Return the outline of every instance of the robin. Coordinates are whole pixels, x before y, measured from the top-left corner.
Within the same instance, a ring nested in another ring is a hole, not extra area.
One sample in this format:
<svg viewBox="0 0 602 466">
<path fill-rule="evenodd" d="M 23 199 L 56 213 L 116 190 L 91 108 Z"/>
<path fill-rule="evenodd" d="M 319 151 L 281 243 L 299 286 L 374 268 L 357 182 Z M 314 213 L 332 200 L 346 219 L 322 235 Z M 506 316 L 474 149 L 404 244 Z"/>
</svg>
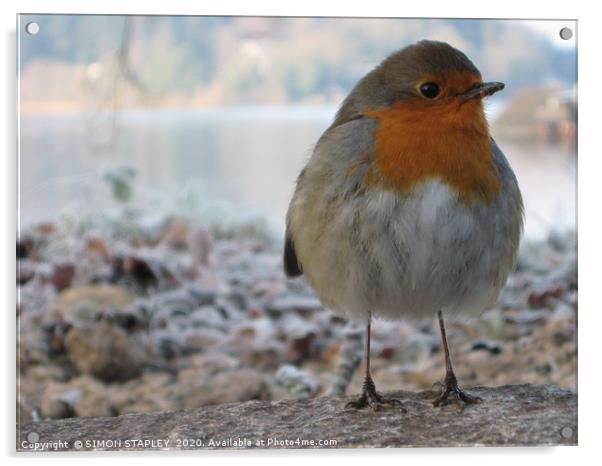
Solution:
<svg viewBox="0 0 602 466">
<path fill-rule="evenodd" d="M 453 401 L 463 404 L 482 401 L 460 389 L 452 365 L 444 325 L 444 315 L 477 314 L 494 304 L 515 262 L 523 224 L 522 198 L 514 172 L 490 134 L 481 99 L 505 88 L 501 82 L 483 82 L 480 72 L 465 54 L 446 43 L 424 40 L 394 53 L 360 80 L 342 104 L 332 124 L 320 137 L 311 157 L 297 179 L 296 188 L 288 209 L 283 265 L 289 278 L 303 274 L 326 308 L 366 324 L 365 353 L 365 378 L 361 396 L 347 407 L 377 409 L 384 405 L 401 405 L 401 401 L 378 394 L 370 372 L 370 331 L 372 316 L 388 319 L 438 317 L 445 357 L 446 373 L 441 394 L 434 401 L 435 407 Z"/>
</svg>

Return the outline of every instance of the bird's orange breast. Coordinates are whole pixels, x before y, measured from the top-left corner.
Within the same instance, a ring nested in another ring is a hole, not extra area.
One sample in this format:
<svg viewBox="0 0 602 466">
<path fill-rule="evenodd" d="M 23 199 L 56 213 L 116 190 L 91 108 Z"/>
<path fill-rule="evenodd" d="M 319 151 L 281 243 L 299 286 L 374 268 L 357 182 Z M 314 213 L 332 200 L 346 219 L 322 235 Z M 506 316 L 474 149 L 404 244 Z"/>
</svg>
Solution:
<svg viewBox="0 0 602 466">
<path fill-rule="evenodd" d="M 470 102 L 460 107 L 455 102 L 426 105 L 420 101 L 397 104 L 387 108 L 372 110 L 366 114 L 378 121 L 374 136 L 374 159 L 364 179 L 364 185 L 410 192 L 418 183 L 434 179 L 441 180 L 457 191 L 460 199 L 465 202 L 483 201 L 492 203 L 501 186 L 494 165 L 487 124 L 481 101 Z"/>
</svg>

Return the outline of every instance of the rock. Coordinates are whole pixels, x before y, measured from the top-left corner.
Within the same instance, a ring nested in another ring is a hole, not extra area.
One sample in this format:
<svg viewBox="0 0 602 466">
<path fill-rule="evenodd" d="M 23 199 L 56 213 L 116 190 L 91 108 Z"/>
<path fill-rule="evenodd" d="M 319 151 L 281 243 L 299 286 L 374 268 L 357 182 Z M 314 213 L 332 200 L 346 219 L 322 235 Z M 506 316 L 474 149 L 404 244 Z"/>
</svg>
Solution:
<svg viewBox="0 0 602 466">
<path fill-rule="evenodd" d="M 271 343 L 267 343 L 254 345 L 245 349 L 241 358 L 246 365 L 265 371 L 274 371 L 284 362 L 285 358 L 284 356 L 285 348 L 280 342 L 273 342 Z"/>
<path fill-rule="evenodd" d="M 206 370 L 200 369 L 190 369 L 181 371 L 178 377 L 178 385 L 181 389 L 179 396 L 183 408 L 195 408 L 208 405 L 253 400 L 271 400 L 271 392 L 270 385 L 266 377 L 256 370 L 248 368 L 242 368 L 218 373 L 213 376 L 208 376 Z"/>
<path fill-rule="evenodd" d="M 192 286 L 187 286 L 173 290 L 159 293 L 147 298 L 137 300 L 136 307 L 141 310 L 146 314 L 150 316 L 150 324 L 151 328 L 165 328 L 169 326 L 169 322 L 174 315 L 186 315 L 202 306 L 211 305 L 215 302 L 216 294 L 215 290 L 208 290 Z"/>
<path fill-rule="evenodd" d="M 173 359 L 181 355 L 183 351 L 182 347 L 181 336 L 171 330 L 160 329 L 152 332 L 149 336 L 148 350 L 151 355 L 159 357 L 163 359 Z"/>
<path fill-rule="evenodd" d="M 129 255 L 124 257 L 118 256 L 113 259 L 111 281 L 115 283 L 121 283 L 132 288 L 138 293 L 145 294 L 152 290 L 158 290 L 160 285 L 160 276 L 166 275 L 169 280 L 173 279 L 170 273 L 162 268 L 161 265 L 155 264 L 151 265 L 150 261 L 142 258 Z"/>
<path fill-rule="evenodd" d="M 286 345 L 276 337 L 276 331 L 270 319 L 262 317 L 243 322 L 233 329 L 230 342 L 233 350 L 235 350 L 241 354 L 241 358 L 244 363 L 255 368 L 272 371 L 276 369 L 283 363 Z"/>
<path fill-rule="evenodd" d="M 25 372 L 21 373 L 18 379 L 18 386 L 17 391 L 19 395 L 19 403 L 23 409 L 29 412 L 30 418 L 32 412 L 41 405 L 42 396 L 47 387 L 53 383 L 60 383 L 65 382 L 68 378 L 68 371 L 59 365 L 53 364 L 46 364 L 42 365 L 34 365 L 28 368 Z"/>
<path fill-rule="evenodd" d="M 318 353 L 316 343 L 319 330 L 316 324 L 303 318 L 296 314 L 286 314 L 278 321 L 276 332 L 279 337 L 288 341 L 286 357 L 289 362 L 296 364 L 300 364 Z"/>
<path fill-rule="evenodd" d="M 24 285 L 28 282 L 35 276 L 36 270 L 36 264 L 26 259 L 18 260 L 16 272 L 16 281 L 18 286 Z"/>
<path fill-rule="evenodd" d="M 82 376 L 65 383 L 60 383 L 52 382 L 48 384 L 42 396 L 40 409 L 43 416 L 49 418 L 58 419 L 76 416 L 93 416 L 97 417 L 102 416 L 111 416 L 113 413 L 108 392 L 105 386 L 101 383 L 88 376 Z"/>
<path fill-rule="evenodd" d="M 215 329 L 207 328 L 199 328 L 197 329 L 191 329 L 185 332 L 182 336 L 182 350 L 185 354 L 199 352 L 211 348 L 218 348 L 225 338 L 224 332 Z"/>
<path fill-rule="evenodd" d="M 109 391 L 111 403 L 118 414 L 124 414 L 138 412 L 160 411 L 178 408 L 171 402 L 169 394 L 173 383 L 173 377 L 168 374 L 162 373 L 144 373 L 140 378 L 119 384 L 117 383 L 109 385 Z"/>
<path fill-rule="evenodd" d="M 295 397 L 303 399 L 308 398 L 315 392 L 316 388 L 315 384 L 307 374 L 296 367 L 292 365 L 283 365 L 278 370 L 276 374 L 276 381 L 285 387 L 288 392 Z"/>
<path fill-rule="evenodd" d="M 19 350 L 17 353 L 17 358 L 18 366 L 23 370 L 34 365 L 45 365 L 49 363 L 50 343 L 45 332 L 40 327 L 33 330 L 24 332 L 22 331 L 18 336 L 19 346 Z"/>
<path fill-rule="evenodd" d="M 34 256 L 35 243 L 33 238 L 29 237 L 23 237 L 16 242 L 16 258 L 19 260 L 27 258 Z"/>
<path fill-rule="evenodd" d="M 206 266 L 209 265 L 210 256 L 212 249 L 213 241 L 210 233 L 206 228 L 200 227 L 190 232 L 187 238 L 188 247 L 193 260 L 196 265 Z"/>
<path fill-rule="evenodd" d="M 252 285 L 250 291 L 253 296 L 260 298 L 263 300 L 267 300 L 271 301 L 277 296 L 282 294 L 286 292 L 286 283 L 282 279 L 276 278 L 278 279 L 266 280 L 260 280 L 256 283 Z"/>
<path fill-rule="evenodd" d="M 324 353 L 327 364 L 331 369 L 331 387 L 328 394 L 332 396 L 340 396 L 344 395 L 351 380 L 359 367 L 362 360 L 362 353 L 364 346 L 364 332 L 360 327 L 352 322 L 346 325 L 343 335 L 342 342 L 336 342 L 330 345 Z"/>
<path fill-rule="evenodd" d="M 316 336 L 315 334 L 309 334 L 302 337 L 292 339 L 289 343 L 287 348 L 286 357 L 287 361 L 296 364 L 301 364 L 305 361 L 312 358 L 318 354 L 318 346 Z"/>
<path fill-rule="evenodd" d="M 524 327 L 532 325 L 542 325 L 546 322 L 549 312 L 545 310 L 531 311 L 527 310 L 517 310 L 515 311 L 509 311 L 504 314 L 504 319 L 507 323 L 512 324 L 519 326 Z"/>
<path fill-rule="evenodd" d="M 101 236 L 90 233 L 85 237 L 84 252 L 85 256 L 90 260 L 100 259 L 105 262 L 109 262 L 111 258 L 111 253 L 105 241 Z"/>
<path fill-rule="evenodd" d="M 202 288 L 193 286 L 188 286 L 187 290 L 190 295 L 194 300 L 195 305 L 198 306 L 210 305 L 214 304 L 216 298 L 216 294 L 215 290 L 207 289 Z"/>
<path fill-rule="evenodd" d="M 264 440 L 264 448 L 436 447 L 477 446 L 526 446 L 577 445 L 577 394 L 549 385 L 525 385 L 473 388 L 472 392 L 483 398 L 483 402 L 460 410 L 455 404 L 435 409 L 424 393 L 398 392 L 391 393 L 403 401 L 408 413 L 402 413 L 397 409 L 385 409 L 380 412 L 347 410 L 343 407 L 352 397 L 327 397 L 304 400 L 286 400 L 277 402 L 257 401 L 205 407 L 193 410 L 145 414 L 135 414 L 113 418 L 86 418 L 30 423 L 17 427 L 17 450 L 26 451 L 28 434 L 34 431 L 45 446 L 61 439 L 63 451 L 73 449 L 75 441 L 118 439 L 123 441 L 107 449 L 144 449 L 144 444 L 126 446 L 125 439 L 155 440 L 155 445 L 147 445 L 146 449 L 220 448 L 215 441 L 226 442 L 221 448 L 261 448 L 260 440 Z M 316 439 L 334 441 L 329 445 L 305 443 Z M 199 443 L 186 446 L 181 442 L 185 439 L 199 439 Z M 157 439 L 169 440 L 169 444 L 156 444 Z M 233 445 L 231 441 L 242 439 L 242 444 Z M 84 443 L 83 450 L 92 449 Z"/>
<path fill-rule="evenodd" d="M 188 234 L 188 227 L 187 223 L 183 218 L 175 217 L 170 220 L 164 227 L 164 231 L 159 243 L 175 250 L 187 248 L 188 244 L 187 240 Z"/>
<path fill-rule="evenodd" d="M 64 322 L 76 325 L 81 324 L 85 324 L 98 321 L 106 315 L 110 313 L 119 312 L 127 308 L 134 300 L 134 296 L 122 287 L 105 284 L 99 284 L 97 285 L 83 286 L 68 289 L 60 293 L 55 300 L 54 306 Z"/>
<path fill-rule="evenodd" d="M 501 353 L 503 349 L 503 345 L 501 343 L 488 340 L 484 339 L 478 339 L 471 344 L 469 348 L 473 351 L 480 350 L 484 350 L 494 355 Z"/>
<path fill-rule="evenodd" d="M 222 312 L 212 306 L 203 306 L 199 308 L 192 310 L 189 315 L 190 320 L 189 325 L 192 327 L 200 328 L 201 327 L 217 329 L 222 331 L 226 331 L 228 326 L 225 318 Z"/>
<path fill-rule="evenodd" d="M 317 310 L 322 309 L 322 305 L 317 297 L 313 296 L 305 296 L 287 295 L 274 299 L 266 308 L 266 310 L 270 316 L 277 317 L 288 312 L 297 312 L 301 314 L 306 314 Z"/>
<path fill-rule="evenodd" d="M 70 287 L 74 278 L 75 274 L 75 266 L 71 263 L 65 263 L 63 264 L 54 264 L 51 277 L 51 281 L 55 288 L 59 292 Z"/>
<path fill-rule="evenodd" d="M 554 303 L 557 300 L 567 291 L 567 284 L 560 282 L 554 283 L 540 283 L 534 286 L 528 297 L 528 303 L 531 308 L 536 309 L 547 307 L 549 307 L 550 302 Z"/>
<path fill-rule="evenodd" d="M 68 332 L 65 338 L 65 347 L 68 355 L 80 373 L 92 375 L 104 381 L 121 381 L 130 379 L 139 375 L 146 360 L 146 355 L 144 347 L 139 339 L 129 335 L 123 328 L 108 321 L 103 321 L 93 327 L 72 327 Z"/>
<path fill-rule="evenodd" d="M 191 355 L 181 363 L 183 368 L 193 368 L 196 370 L 200 370 L 208 375 L 212 375 L 216 373 L 234 369 L 239 366 L 239 362 L 237 359 L 222 352 L 213 351 L 206 353 Z"/>
</svg>

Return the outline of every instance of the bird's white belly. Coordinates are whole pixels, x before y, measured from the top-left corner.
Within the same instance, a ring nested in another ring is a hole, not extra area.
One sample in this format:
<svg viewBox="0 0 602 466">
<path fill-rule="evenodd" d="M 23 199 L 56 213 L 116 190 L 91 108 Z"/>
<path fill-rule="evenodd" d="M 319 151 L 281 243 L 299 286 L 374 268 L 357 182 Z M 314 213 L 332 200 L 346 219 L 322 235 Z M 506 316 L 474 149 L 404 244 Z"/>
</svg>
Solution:
<svg viewBox="0 0 602 466">
<path fill-rule="evenodd" d="M 381 191 L 372 193 L 339 209 L 332 221 L 332 225 L 315 246 L 306 273 L 309 282 L 326 305 L 357 320 L 365 320 L 369 313 L 386 318 L 417 317 L 429 317 L 441 309 L 449 315 L 460 312 L 477 313 L 495 302 L 500 289 L 498 253 L 490 247 L 499 241 L 494 227 L 487 228 L 487 219 L 477 215 L 469 206 L 459 202 L 456 193 L 441 181 L 430 181 L 417 188 L 414 195 L 404 200 L 392 192 Z"/>
</svg>

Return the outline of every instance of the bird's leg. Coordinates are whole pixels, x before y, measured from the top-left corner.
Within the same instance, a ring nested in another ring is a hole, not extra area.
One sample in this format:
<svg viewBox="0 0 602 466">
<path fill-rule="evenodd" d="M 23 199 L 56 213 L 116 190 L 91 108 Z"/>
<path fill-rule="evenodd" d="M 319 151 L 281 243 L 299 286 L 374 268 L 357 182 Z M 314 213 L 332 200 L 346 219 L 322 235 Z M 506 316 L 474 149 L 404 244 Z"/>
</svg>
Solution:
<svg viewBox="0 0 602 466">
<path fill-rule="evenodd" d="M 445 354 L 446 374 L 443 384 L 443 388 L 442 392 L 433 402 L 433 406 L 439 406 L 447 404 L 449 401 L 448 399 L 451 394 L 457 401 L 469 404 L 474 404 L 482 401 L 481 398 L 467 394 L 460 388 L 452 366 L 443 318 L 442 311 L 438 311 L 438 317 L 442 341 Z"/>
<path fill-rule="evenodd" d="M 363 409 L 369 407 L 374 410 L 378 410 L 384 406 L 399 406 L 405 411 L 400 400 L 396 399 L 397 398 L 386 397 L 378 393 L 370 373 L 370 351 L 371 329 L 371 318 L 370 316 L 366 327 L 365 346 L 365 377 L 361 396 L 356 400 L 347 403 L 345 408 Z"/>
</svg>

